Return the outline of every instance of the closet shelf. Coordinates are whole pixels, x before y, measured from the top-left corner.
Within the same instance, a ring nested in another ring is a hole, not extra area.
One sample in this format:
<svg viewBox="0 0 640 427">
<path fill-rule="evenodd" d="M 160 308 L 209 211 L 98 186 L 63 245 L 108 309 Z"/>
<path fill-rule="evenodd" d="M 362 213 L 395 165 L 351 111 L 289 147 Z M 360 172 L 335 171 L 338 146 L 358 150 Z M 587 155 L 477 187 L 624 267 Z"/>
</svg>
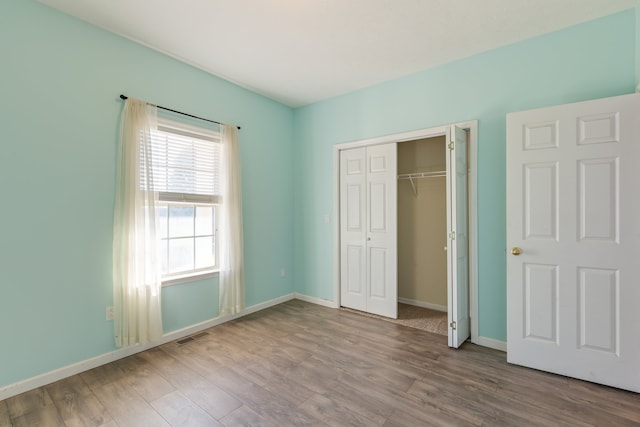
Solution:
<svg viewBox="0 0 640 427">
<path fill-rule="evenodd" d="M 446 171 L 442 170 L 444 171 L 421 172 L 412 173 L 408 174 L 400 174 L 398 175 L 398 179 L 409 179 L 424 178 L 437 177 L 446 176 Z"/>
<path fill-rule="evenodd" d="M 436 177 L 446 177 L 446 171 L 433 171 L 431 172 L 420 172 L 405 174 L 399 174 L 397 178 L 399 180 L 409 180 L 412 186 L 415 195 L 417 195 L 417 190 L 413 179 L 431 178 Z"/>
</svg>

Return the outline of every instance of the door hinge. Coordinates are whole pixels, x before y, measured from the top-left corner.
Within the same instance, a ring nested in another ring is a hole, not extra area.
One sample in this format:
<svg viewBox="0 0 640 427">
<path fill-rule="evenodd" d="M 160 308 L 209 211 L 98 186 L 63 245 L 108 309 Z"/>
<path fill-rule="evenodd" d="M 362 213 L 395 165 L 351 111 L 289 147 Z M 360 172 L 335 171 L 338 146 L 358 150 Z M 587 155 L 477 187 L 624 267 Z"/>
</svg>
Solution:
<svg viewBox="0 0 640 427">
<path fill-rule="evenodd" d="M 449 142 L 448 146 L 449 150 L 454 150 L 454 148 L 455 146 L 453 141 Z"/>
<path fill-rule="evenodd" d="M 453 231 L 449 233 L 449 237 L 451 240 L 455 240 L 455 231 Z"/>
<path fill-rule="evenodd" d="M 457 327 L 456 321 L 452 321 L 449 325 L 450 326 L 452 330 L 456 330 L 456 325 Z"/>
</svg>

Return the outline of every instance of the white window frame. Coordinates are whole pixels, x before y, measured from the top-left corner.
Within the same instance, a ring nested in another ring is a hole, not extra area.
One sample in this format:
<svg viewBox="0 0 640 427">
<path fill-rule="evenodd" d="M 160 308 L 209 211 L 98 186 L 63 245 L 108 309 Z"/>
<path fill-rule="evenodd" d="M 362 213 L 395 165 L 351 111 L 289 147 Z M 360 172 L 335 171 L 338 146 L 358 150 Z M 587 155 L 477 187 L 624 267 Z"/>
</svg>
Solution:
<svg viewBox="0 0 640 427">
<path fill-rule="evenodd" d="M 181 272 L 162 274 L 162 286 L 167 286 L 200 280 L 217 276 L 219 272 L 219 253 L 220 253 L 218 228 L 220 200 L 218 195 L 195 194 L 175 192 L 166 192 L 158 191 L 158 208 L 167 206 L 167 213 L 169 222 L 169 206 L 194 206 L 194 231 L 192 236 L 178 237 L 169 237 L 167 228 L 167 237 L 161 237 L 159 231 L 157 237 L 159 246 L 165 243 L 169 246 L 169 240 L 190 237 L 195 239 L 195 208 L 199 206 L 213 207 L 214 222 L 213 226 L 214 258 L 214 265 L 210 267 L 195 269 L 195 258 L 194 262 L 194 269 Z M 160 117 L 158 121 L 157 132 L 163 134 L 174 134 L 211 142 L 215 144 L 221 144 L 221 133 L 217 131 Z M 169 252 L 167 247 L 167 265 L 169 265 Z"/>
</svg>

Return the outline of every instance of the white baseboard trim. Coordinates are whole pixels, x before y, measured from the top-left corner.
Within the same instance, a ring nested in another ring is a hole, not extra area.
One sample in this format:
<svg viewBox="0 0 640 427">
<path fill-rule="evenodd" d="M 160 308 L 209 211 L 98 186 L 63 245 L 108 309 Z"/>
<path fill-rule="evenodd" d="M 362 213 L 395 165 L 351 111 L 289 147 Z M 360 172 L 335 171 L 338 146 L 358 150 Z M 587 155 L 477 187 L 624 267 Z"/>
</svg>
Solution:
<svg viewBox="0 0 640 427">
<path fill-rule="evenodd" d="M 240 313 L 230 316 L 218 317 L 207 320 L 194 325 L 164 334 L 161 339 L 152 343 L 119 349 L 69 365 L 8 385 L 0 387 L 0 401 L 86 371 L 149 349 L 196 333 L 209 328 L 282 303 L 294 299 L 296 294 L 292 293 L 271 300 L 248 307 Z"/>
<path fill-rule="evenodd" d="M 479 336 L 476 344 L 487 347 L 497 350 L 505 352 L 507 351 L 507 345 L 506 341 L 502 341 L 490 338 Z"/>
<path fill-rule="evenodd" d="M 419 307 L 426 308 L 438 311 L 445 312 L 449 311 L 447 306 L 439 305 L 421 301 L 399 297 L 398 302 Z"/>
<path fill-rule="evenodd" d="M 294 293 L 294 298 L 307 302 L 327 307 L 332 308 L 339 308 L 337 304 L 333 301 L 310 296 L 298 293 Z"/>
</svg>

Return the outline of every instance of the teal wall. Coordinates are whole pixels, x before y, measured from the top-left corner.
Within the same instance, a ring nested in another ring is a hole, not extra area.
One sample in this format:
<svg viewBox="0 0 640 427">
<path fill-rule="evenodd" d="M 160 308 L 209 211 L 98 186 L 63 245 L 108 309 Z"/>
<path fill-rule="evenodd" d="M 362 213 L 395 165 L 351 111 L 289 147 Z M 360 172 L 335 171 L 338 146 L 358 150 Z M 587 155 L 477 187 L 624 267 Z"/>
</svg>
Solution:
<svg viewBox="0 0 640 427">
<path fill-rule="evenodd" d="M 333 300 L 333 224 L 324 223 L 324 213 L 333 213 L 333 166 L 332 149 L 335 144 L 475 119 L 479 120 L 478 162 L 479 290 L 479 336 L 506 341 L 506 270 L 505 165 L 506 113 L 514 111 L 634 92 L 635 72 L 635 10 L 624 12 L 498 49 L 295 110 L 295 231 L 294 261 L 297 292 L 317 297 Z"/>
<path fill-rule="evenodd" d="M 156 52 L 62 14 L 31 0 L 3 0 L 0 4 L 0 121 L 2 129 L 0 163 L 0 284 L 0 387 L 114 350 L 113 324 L 105 320 L 105 307 L 112 305 L 111 259 L 116 147 L 120 113 L 123 105 L 117 95 L 123 93 L 205 117 L 241 125 L 240 137 L 244 194 L 246 265 L 246 302 L 249 306 L 293 292 L 293 274 L 280 278 L 280 268 L 293 272 L 293 213 L 292 154 L 293 110 Z M 216 279 L 163 288 L 162 299 L 164 331 L 173 331 L 217 316 L 218 292 Z"/>
<path fill-rule="evenodd" d="M 122 103 L 117 96 L 122 93 L 203 116 L 241 125 L 240 138 L 242 160 L 247 303 L 248 307 L 296 291 L 316 298 L 333 299 L 333 223 L 325 224 L 324 215 L 333 215 L 333 144 L 473 119 L 479 119 L 479 167 L 480 335 L 505 340 L 505 114 L 511 111 L 633 92 L 636 76 L 636 11 L 621 13 L 295 110 L 255 94 L 151 50 L 57 12 L 31 0 L 5 0 L 0 3 L 0 122 L 2 129 L 0 167 L 0 263 L 0 387 L 114 350 L 112 323 L 105 320 L 105 307 L 112 304 L 111 277 L 111 242 L 117 136 Z M 167 333 L 217 316 L 217 279 L 165 287 L 162 294 L 163 322 Z M 283 266 L 288 275 L 279 277 Z"/>
</svg>

